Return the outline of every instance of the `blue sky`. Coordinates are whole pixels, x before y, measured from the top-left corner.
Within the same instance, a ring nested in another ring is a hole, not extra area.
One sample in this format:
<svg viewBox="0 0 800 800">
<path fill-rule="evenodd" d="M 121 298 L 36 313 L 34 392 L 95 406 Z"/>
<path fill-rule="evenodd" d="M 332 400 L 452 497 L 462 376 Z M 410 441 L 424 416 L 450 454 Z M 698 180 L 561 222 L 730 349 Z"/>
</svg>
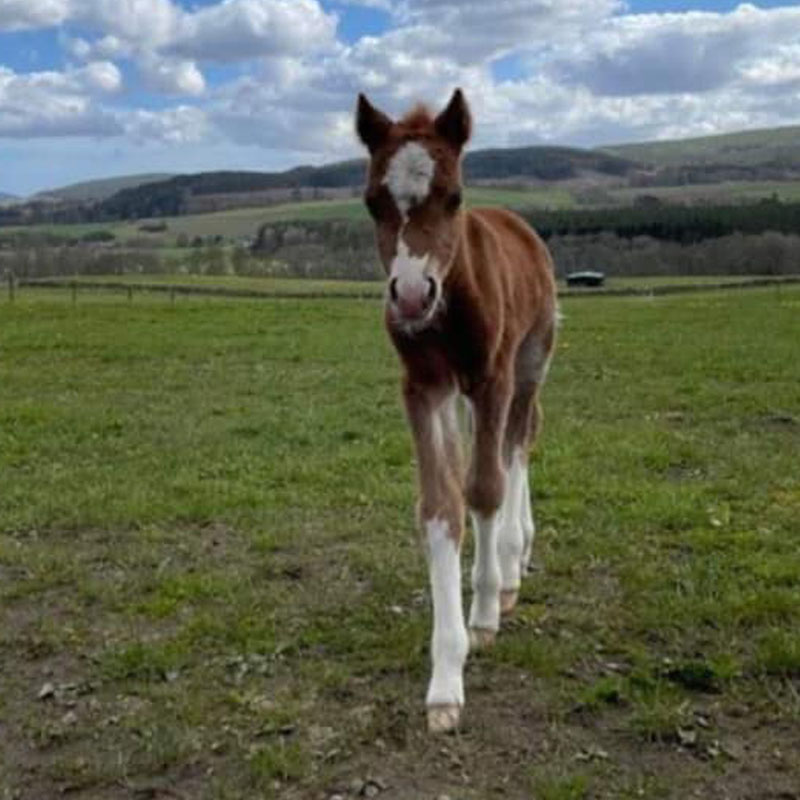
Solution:
<svg viewBox="0 0 800 800">
<path fill-rule="evenodd" d="M 141 171 L 190 171 L 225 168 L 278 169 L 302 163 L 320 163 L 359 154 L 350 118 L 356 92 L 364 91 L 390 114 L 398 114 L 418 99 L 441 104 L 457 84 L 467 92 L 477 125 L 472 147 L 551 143 L 590 146 L 612 142 L 697 135 L 800 122 L 800 3 L 758 0 L 749 3 L 670 0 L 494 0 L 490 3 L 449 0 L 161 0 L 0 0 L 0 191 L 25 194 L 74 181 Z"/>
</svg>

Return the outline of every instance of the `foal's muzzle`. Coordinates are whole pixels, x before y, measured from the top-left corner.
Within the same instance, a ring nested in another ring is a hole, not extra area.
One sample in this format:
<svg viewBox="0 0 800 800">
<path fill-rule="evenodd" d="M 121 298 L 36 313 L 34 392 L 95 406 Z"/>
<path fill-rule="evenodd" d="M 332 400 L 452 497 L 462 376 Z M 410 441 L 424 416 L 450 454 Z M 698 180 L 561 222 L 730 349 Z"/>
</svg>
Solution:
<svg viewBox="0 0 800 800">
<path fill-rule="evenodd" d="M 417 323 L 425 320 L 431 313 L 439 297 L 440 291 L 439 283 L 434 277 L 426 276 L 414 282 L 406 281 L 400 281 L 396 276 L 389 279 L 388 289 L 391 308 L 399 322 Z"/>
</svg>

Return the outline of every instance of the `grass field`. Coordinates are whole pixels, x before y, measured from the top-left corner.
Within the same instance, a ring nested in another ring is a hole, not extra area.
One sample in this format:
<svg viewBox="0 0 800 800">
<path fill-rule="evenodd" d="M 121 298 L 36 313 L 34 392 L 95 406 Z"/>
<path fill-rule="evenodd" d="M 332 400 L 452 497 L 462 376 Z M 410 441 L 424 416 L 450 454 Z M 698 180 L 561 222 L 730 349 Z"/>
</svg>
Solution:
<svg viewBox="0 0 800 800">
<path fill-rule="evenodd" d="M 396 362 L 381 329 L 379 303 L 347 300 L 205 301 L 172 304 L 144 296 L 133 303 L 99 293 L 73 307 L 60 292 L 22 290 L 15 304 L 0 304 L 0 797 L 5 798 L 316 798 L 373 796 L 411 800 L 635 798 L 792 798 L 800 785 L 800 394 L 800 289 L 786 288 L 662 298 L 564 300 L 565 322 L 544 400 L 546 424 L 532 478 L 539 526 L 534 555 L 540 567 L 524 584 L 520 607 L 491 652 L 469 659 L 464 730 L 434 741 L 423 732 L 430 618 L 426 571 L 413 525 L 414 481 L 411 448 L 399 404 Z"/>
</svg>

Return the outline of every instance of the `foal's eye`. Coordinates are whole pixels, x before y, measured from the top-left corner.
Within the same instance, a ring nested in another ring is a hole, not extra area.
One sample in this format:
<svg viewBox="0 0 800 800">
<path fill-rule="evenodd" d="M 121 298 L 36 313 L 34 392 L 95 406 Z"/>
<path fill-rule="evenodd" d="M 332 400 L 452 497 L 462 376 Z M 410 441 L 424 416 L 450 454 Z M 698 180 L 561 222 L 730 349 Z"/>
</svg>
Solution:
<svg viewBox="0 0 800 800">
<path fill-rule="evenodd" d="M 462 201 L 462 194 L 460 190 L 456 190 L 448 195 L 445 206 L 447 211 L 451 213 L 455 212 L 461 205 Z"/>
</svg>

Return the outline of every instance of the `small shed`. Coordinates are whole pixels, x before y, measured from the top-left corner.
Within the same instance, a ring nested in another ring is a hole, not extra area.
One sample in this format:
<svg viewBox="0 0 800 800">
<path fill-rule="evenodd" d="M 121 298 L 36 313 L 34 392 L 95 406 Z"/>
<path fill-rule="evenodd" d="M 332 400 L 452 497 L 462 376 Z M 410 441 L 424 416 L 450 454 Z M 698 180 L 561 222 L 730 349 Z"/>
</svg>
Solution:
<svg viewBox="0 0 800 800">
<path fill-rule="evenodd" d="M 566 279 L 567 285 L 571 287 L 585 286 L 586 287 L 599 287 L 603 286 L 605 279 L 605 274 L 598 271 L 580 271 L 567 274 Z"/>
</svg>

